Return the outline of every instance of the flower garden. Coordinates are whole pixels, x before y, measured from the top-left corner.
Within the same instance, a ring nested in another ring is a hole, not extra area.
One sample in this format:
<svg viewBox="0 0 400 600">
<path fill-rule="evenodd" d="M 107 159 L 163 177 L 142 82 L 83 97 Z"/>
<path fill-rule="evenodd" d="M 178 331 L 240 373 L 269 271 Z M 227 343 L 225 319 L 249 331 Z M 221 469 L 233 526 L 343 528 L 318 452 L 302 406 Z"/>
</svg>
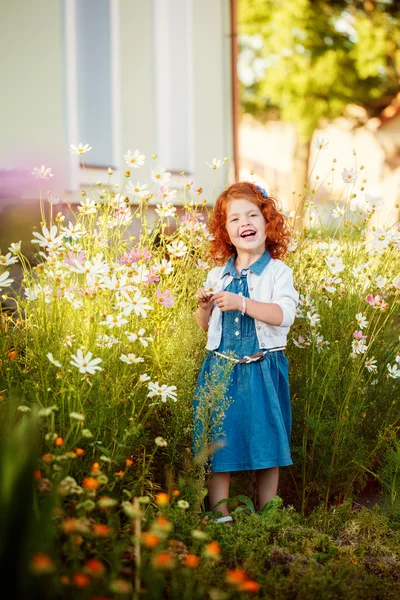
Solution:
<svg viewBox="0 0 400 600">
<path fill-rule="evenodd" d="M 318 156 L 305 191 L 299 195 L 300 211 L 287 214 L 293 233 L 287 262 L 293 269 L 300 302 L 288 345 L 293 417 L 292 444 L 293 466 L 281 469 L 279 494 L 259 512 L 255 510 L 251 473 L 237 473 L 233 479 L 229 503 L 234 525 L 214 524 L 207 499 L 206 471 L 211 412 L 223 405 L 226 371 L 209 381 L 196 417 L 202 420 L 206 434 L 196 459 L 192 454 L 192 399 L 206 339 L 194 320 L 195 292 L 203 283 L 209 270 L 207 216 L 214 199 L 182 174 L 180 189 L 170 188 L 170 176 L 153 155 L 148 184 L 142 183 L 147 164 L 139 151 L 127 151 L 124 181 L 115 182 L 110 168 L 108 185 L 93 183 L 66 215 L 53 202 L 41 201 L 42 219 L 31 235 L 36 259 L 28 261 L 27 250 L 18 241 L 0 251 L 0 289 L 2 296 L 0 350 L 1 473 L 0 550 L 4 583 L 16 598 L 149 599 L 314 598 L 398 598 L 400 593 L 400 314 L 400 231 L 396 219 L 377 229 L 372 223 L 384 200 L 373 194 L 354 151 L 354 165 L 338 166 L 335 158 L 328 174 L 318 173 Z M 356 502 L 369 480 L 378 481 L 382 499 L 371 511 Z M 209 173 L 224 168 L 229 181 L 229 161 L 213 159 Z M 31 173 L 39 182 L 54 176 L 44 165 Z M 90 146 L 70 147 L 83 160 Z M 149 203 L 155 201 L 156 220 L 149 219 Z M 22 286 L 16 285 L 16 269 L 22 271 Z M 317 140 L 320 153 L 327 151 L 325 140 Z M 138 225 L 140 235 L 132 236 L 133 223 Z"/>
</svg>

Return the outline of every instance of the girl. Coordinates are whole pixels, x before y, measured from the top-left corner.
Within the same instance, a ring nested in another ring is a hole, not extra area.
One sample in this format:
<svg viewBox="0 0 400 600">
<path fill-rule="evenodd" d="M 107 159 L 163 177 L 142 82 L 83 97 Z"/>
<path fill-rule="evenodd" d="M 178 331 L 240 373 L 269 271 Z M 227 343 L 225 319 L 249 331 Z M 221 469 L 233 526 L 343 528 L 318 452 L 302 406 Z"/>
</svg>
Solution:
<svg viewBox="0 0 400 600">
<path fill-rule="evenodd" d="M 290 236 L 284 215 L 278 210 L 276 202 L 264 189 L 249 182 L 231 184 L 218 198 L 208 225 L 213 238 L 211 242 L 211 256 L 217 264 L 208 275 L 206 285 L 197 292 L 199 306 L 196 312 L 196 319 L 200 327 L 209 334 L 206 348 L 209 350 L 200 371 L 196 392 L 201 394 L 200 390 L 218 360 L 233 360 L 234 364 L 231 382 L 227 395 L 234 400 L 226 411 L 223 423 L 224 445 L 216 450 L 211 459 L 211 473 L 207 482 L 210 504 L 213 508 L 221 500 L 229 497 L 230 473 L 234 471 L 254 470 L 256 474 L 258 505 L 259 510 L 278 493 L 279 467 L 292 464 L 290 452 L 291 417 L 290 394 L 288 378 L 288 361 L 284 353 L 288 331 L 294 320 L 299 295 L 293 286 L 292 269 L 281 260 L 286 254 Z M 231 521 L 226 503 L 221 503 L 214 512 L 221 511 L 222 515 L 217 521 Z M 220 290 L 210 295 L 209 288 Z"/>
</svg>

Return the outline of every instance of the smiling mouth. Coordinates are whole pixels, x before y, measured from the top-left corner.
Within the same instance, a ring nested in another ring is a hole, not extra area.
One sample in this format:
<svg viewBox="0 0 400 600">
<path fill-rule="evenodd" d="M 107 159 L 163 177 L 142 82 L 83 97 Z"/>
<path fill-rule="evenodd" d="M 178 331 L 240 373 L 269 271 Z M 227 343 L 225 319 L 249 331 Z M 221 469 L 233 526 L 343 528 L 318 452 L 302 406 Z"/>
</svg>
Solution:
<svg viewBox="0 0 400 600">
<path fill-rule="evenodd" d="M 251 230 L 247 230 L 240 234 L 241 239 L 242 238 L 247 238 L 254 237 L 256 234 L 256 232 Z"/>
</svg>

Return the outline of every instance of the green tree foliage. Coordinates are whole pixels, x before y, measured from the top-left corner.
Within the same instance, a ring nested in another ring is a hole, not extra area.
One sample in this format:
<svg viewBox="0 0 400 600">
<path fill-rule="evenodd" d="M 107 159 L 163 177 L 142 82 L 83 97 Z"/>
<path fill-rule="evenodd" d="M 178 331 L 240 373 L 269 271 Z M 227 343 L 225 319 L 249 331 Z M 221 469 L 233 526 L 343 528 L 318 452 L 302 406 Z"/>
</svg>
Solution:
<svg viewBox="0 0 400 600">
<path fill-rule="evenodd" d="M 390 0 L 381 0 L 358 2 L 347 0 L 332 1 L 316 0 L 239 0 L 238 11 L 241 54 L 242 107 L 244 112 L 252 113 L 258 120 L 264 120 L 273 114 L 277 115 L 283 120 L 295 124 L 301 143 L 307 143 L 322 119 L 332 120 L 342 114 L 348 104 L 358 104 L 365 108 L 368 116 L 375 116 L 388 104 L 398 91 L 400 70 L 400 3 Z"/>
</svg>

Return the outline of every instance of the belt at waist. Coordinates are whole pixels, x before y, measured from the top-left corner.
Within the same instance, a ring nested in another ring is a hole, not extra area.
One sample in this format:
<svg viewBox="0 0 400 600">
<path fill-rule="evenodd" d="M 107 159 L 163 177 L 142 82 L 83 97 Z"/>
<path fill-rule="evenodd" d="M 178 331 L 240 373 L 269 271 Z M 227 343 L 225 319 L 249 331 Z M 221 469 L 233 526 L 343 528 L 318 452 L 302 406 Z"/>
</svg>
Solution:
<svg viewBox="0 0 400 600">
<path fill-rule="evenodd" d="M 237 359 L 220 352 L 214 351 L 212 352 L 216 355 L 224 358 L 238 364 L 247 364 L 255 362 L 259 362 L 263 360 L 266 355 L 273 352 L 285 350 L 284 346 L 268 349 L 254 354 L 249 356 L 245 356 L 241 359 Z"/>
</svg>

